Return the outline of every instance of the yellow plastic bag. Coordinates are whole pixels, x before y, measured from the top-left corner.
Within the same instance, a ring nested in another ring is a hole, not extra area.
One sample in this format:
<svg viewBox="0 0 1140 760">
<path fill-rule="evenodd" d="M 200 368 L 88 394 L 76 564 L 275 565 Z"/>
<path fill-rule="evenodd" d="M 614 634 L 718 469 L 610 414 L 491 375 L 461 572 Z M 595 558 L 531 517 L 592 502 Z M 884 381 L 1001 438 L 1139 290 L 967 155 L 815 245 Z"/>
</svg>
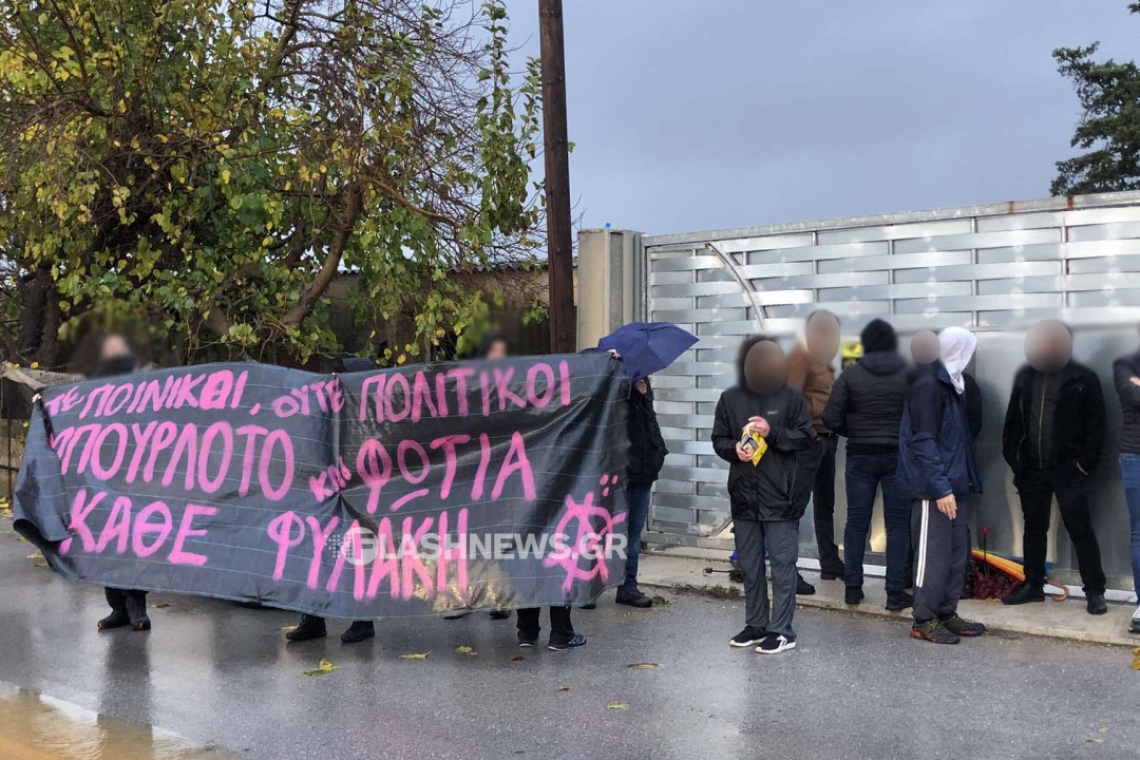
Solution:
<svg viewBox="0 0 1140 760">
<path fill-rule="evenodd" d="M 755 445 L 755 449 L 752 456 L 751 461 L 754 466 L 757 466 L 759 462 L 766 452 L 768 447 L 765 439 L 750 428 L 746 426 L 745 430 Z"/>
</svg>

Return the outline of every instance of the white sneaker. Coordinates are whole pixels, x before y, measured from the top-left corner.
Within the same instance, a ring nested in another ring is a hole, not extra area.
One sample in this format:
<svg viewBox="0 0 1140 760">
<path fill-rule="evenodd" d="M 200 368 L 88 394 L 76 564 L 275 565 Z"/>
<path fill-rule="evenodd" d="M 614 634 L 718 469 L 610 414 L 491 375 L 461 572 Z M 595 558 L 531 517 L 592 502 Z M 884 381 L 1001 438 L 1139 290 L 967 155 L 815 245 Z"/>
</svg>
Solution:
<svg viewBox="0 0 1140 760">
<path fill-rule="evenodd" d="M 1132 618 L 1129 632 L 1135 634 L 1140 634 L 1140 607 L 1138 607 Z"/>
<path fill-rule="evenodd" d="M 777 635 L 769 634 L 755 649 L 756 653 L 767 654 L 776 654 L 796 648 L 796 643 L 795 639 L 790 639 L 786 636 L 781 634 Z"/>
</svg>

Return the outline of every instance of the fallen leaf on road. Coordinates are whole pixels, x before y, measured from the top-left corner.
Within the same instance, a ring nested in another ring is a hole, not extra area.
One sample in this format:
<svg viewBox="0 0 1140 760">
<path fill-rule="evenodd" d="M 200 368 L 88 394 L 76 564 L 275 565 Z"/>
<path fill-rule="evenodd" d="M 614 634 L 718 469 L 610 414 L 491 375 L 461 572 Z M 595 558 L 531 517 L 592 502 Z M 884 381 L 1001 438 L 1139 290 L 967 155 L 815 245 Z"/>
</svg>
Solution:
<svg viewBox="0 0 1140 760">
<path fill-rule="evenodd" d="M 49 566 L 46 562 L 36 561 L 37 562 L 33 562 L 33 567 L 40 568 L 45 568 Z"/>
<path fill-rule="evenodd" d="M 477 654 L 472 647 L 468 646 L 458 646 L 455 651 L 458 653 L 470 656 L 473 656 Z"/>
<path fill-rule="evenodd" d="M 1108 727 L 1100 727 L 1099 732 L 1103 734 L 1108 732 Z"/>
<path fill-rule="evenodd" d="M 641 669 L 645 670 L 652 669 L 657 669 L 661 666 L 656 663 L 638 663 L 630 664 L 626 666 L 629 669 Z"/>
<path fill-rule="evenodd" d="M 403 654 L 399 656 L 400 659 L 409 660 L 426 660 L 431 652 L 427 652 L 423 653 L 411 653 Z"/>
<path fill-rule="evenodd" d="M 615 710 L 621 710 L 628 709 L 630 703 L 624 702 L 612 702 L 608 704 L 606 709 Z"/>
<path fill-rule="evenodd" d="M 560 686 L 558 690 L 558 691 L 562 692 L 566 692 L 570 691 L 570 687 L 568 686 Z"/>
<path fill-rule="evenodd" d="M 297 625 L 288 625 L 286 626 L 281 627 L 281 630 L 285 632 L 289 632 L 297 629 Z"/>
<path fill-rule="evenodd" d="M 165 609 L 170 607 L 172 605 L 169 603 L 160 603 L 152 605 L 153 609 Z"/>
<path fill-rule="evenodd" d="M 510 660 L 512 663 L 517 662 L 521 662 L 526 661 L 524 657 L 520 655 L 515 655 Z"/>
<path fill-rule="evenodd" d="M 44 559 L 42 552 L 36 551 L 26 556 L 26 559 L 31 560 L 40 560 Z"/>
<path fill-rule="evenodd" d="M 651 600 L 654 607 L 655 606 L 670 606 L 672 603 L 672 601 L 662 596 L 653 596 Z"/>
<path fill-rule="evenodd" d="M 303 675 L 311 677 L 324 675 L 335 671 L 338 668 L 327 659 L 321 659 L 317 669 L 313 670 L 305 671 Z"/>
<path fill-rule="evenodd" d="M 1090 736 L 1085 734 L 1084 738 L 1086 742 L 1100 744 L 1104 743 L 1106 739 L 1095 737 Z"/>
</svg>

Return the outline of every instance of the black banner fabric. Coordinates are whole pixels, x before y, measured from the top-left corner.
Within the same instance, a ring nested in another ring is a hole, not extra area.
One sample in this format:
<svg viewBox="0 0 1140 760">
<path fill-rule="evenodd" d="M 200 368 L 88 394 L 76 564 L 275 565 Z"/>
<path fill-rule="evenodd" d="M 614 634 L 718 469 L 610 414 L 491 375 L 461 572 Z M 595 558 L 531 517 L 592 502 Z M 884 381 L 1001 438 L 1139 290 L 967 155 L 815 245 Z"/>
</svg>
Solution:
<svg viewBox="0 0 1140 760">
<path fill-rule="evenodd" d="M 602 353 L 432 365 L 328 376 L 252 363 L 217 364 L 143 373 L 52 388 L 36 404 L 15 497 L 16 529 L 40 546 L 51 567 L 66 578 L 113 587 L 166 591 L 250 601 L 331 617 L 377 618 L 465 609 L 587 603 L 622 578 L 626 538 L 625 467 L 628 447 L 625 375 L 619 362 Z"/>
</svg>

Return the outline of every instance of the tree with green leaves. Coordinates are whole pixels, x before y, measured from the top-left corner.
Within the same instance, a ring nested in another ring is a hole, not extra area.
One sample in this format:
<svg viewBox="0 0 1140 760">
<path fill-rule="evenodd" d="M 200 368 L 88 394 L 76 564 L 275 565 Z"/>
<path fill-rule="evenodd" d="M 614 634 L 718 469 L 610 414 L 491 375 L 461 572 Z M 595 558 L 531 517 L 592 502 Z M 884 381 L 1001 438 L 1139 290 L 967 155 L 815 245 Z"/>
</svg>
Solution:
<svg viewBox="0 0 1140 760">
<path fill-rule="evenodd" d="M 327 323 L 327 293 L 334 280 L 350 272 L 358 285 L 352 299 L 358 324 L 411 324 L 390 357 L 399 363 L 438 342 L 446 330 L 461 333 L 487 309 L 481 293 L 465 285 L 467 272 L 533 263 L 542 197 L 528 174 L 539 134 L 539 87 L 535 62 L 516 83 L 508 69 L 506 12 L 501 1 L 427 0 L 0 0 L 0 349 L 14 360 L 56 367 L 65 361 L 71 340 L 92 325 L 129 320 L 146 326 L 178 361 L 189 362 L 286 350 L 300 361 L 340 349 Z"/>
<path fill-rule="evenodd" d="M 1070 144 L 1084 152 L 1076 157 L 1057 162 L 1058 175 L 1051 184 L 1051 193 L 1057 196 L 1122 191 L 1140 189 L 1140 69 L 1133 61 L 1117 62 L 1111 59 L 1099 63 L 1094 58 L 1100 43 L 1094 43 L 1085 47 L 1056 49 L 1053 53 L 1060 73 L 1074 84 L 1082 108 L 1082 116 Z M 1140 13 L 1140 3 L 1132 3 L 1129 7 L 1132 14 Z"/>
</svg>

